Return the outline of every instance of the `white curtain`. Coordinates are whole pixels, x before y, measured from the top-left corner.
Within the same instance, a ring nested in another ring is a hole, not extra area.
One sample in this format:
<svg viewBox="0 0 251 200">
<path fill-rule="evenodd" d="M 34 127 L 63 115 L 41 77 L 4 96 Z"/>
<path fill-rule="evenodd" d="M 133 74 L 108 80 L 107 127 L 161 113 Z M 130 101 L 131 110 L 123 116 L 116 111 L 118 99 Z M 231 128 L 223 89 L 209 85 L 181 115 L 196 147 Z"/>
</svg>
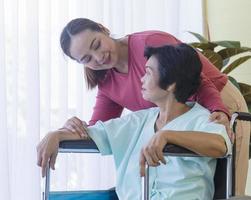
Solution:
<svg viewBox="0 0 251 200">
<path fill-rule="evenodd" d="M 49 131 L 60 127 L 70 116 L 76 116 L 84 120 L 89 121 L 95 100 L 96 91 L 87 91 L 83 77 L 83 67 L 64 57 L 59 44 L 60 32 L 69 20 L 78 17 L 86 17 L 99 22 L 108 27 L 113 35 L 119 36 L 138 31 L 153 29 L 166 31 L 187 42 L 193 40 L 192 36 L 187 33 L 187 31 L 202 33 L 202 4 L 201 0 L 84 0 L 0 0 L 0 144 L 0 199 L 7 200 L 16 200 L 20 199 L 31 200 L 41 199 L 43 181 L 40 177 L 40 171 L 36 164 L 36 146 L 41 138 Z M 66 190 L 89 189 L 105 189 L 113 186 L 115 181 L 114 169 L 111 157 L 103 157 L 96 155 L 59 155 L 56 171 L 52 173 L 52 179 L 51 183 L 52 189 Z"/>
</svg>

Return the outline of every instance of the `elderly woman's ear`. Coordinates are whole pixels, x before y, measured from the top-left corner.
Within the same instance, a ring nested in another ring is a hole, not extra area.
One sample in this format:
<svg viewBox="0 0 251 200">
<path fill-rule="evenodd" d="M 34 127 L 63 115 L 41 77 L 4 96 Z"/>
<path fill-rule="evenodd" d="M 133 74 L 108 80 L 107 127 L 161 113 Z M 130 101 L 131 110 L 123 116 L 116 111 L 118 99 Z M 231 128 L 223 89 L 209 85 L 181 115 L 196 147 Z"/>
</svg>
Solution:
<svg viewBox="0 0 251 200">
<path fill-rule="evenodd" d="M 166 90 L 166 91 L 170 92 L 174 92 L 176 87 L 176 83 L 172 83 L 174 84 L 169 85 Z"/>
</svg>

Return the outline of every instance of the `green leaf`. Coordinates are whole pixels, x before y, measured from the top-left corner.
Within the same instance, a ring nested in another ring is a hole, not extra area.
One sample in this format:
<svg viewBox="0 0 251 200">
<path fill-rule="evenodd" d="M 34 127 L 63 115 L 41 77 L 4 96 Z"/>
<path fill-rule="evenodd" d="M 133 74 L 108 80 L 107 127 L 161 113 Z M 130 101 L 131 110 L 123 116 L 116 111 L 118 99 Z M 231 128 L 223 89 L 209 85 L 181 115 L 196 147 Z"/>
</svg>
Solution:
<svg viewBox="0 0 251 200">
<path fill-rule="evenodd" d="M 226 74 L 227 74 L 229 73 L 240 65 L 245 62 L 251 58 L 250 54 L 249 56 L 245 56 L 241 57 L 234 61 L 229 65 L 228 65 L 224 71 L 222 72 Z"/>
<path fill-rule="evenodd" d="M 197 33 L 189 31 L 188 32 L 193 35 L 202 43 L 208 43 L 208 40 L 201 35 Z"/>
<path fill-rule="evenodd" d="M 247 104 L 250 105 L 251 105 L 251 85 L 250 85 L 243 83 L 239 83 L 240 89 L 241 92 L 243 96 L 246 101 Z"/>
<path fill-rule="evenodd" d="M 220 56 L 221 54 L 221 56 L 223 60 L 239 54 L 242 53 L 249 51 L 251 51 L 251 48 L 227 48 L 223 49 L 217 52 Z"/>
<path fill-rule="evenodd" d="M 223 62 L 223 67 L 227 65 L 229 63 L 230 59 L 231 58 L 226 58 L 228 59 L 224 59 Z"/>
<path fill-rule="evenodd" d="M 207 50 L 208 49 L 213 50 L 217 45 L 213 43 L 209 42 L 207 43 L 193 42 L 195 43 L 191 43 L 189 44 L 195 48 L 198 48 L 202 50 Z"/>
<path fill-rule="evenodd" d="M 240 42 L 238 41 L 216 41 L 212 42 L 215 43 L 220 46 L 228 48 L 240 48 L 241 46 Z"/>
<path fill-rule="evenodd" d="M 238 89 L 239 91 L 240 89 L 239 83 L 236 81 L 236 79 L 231 76 L 228 76 L 228 78 L 231 82 L 231 84 L 232 82 L 234 86 L 235 85 Z"/>
<path fill-rule="evenodd" d="M 250 114 L 251 112 L 251 103 L 247 104 L 249 112 Z M 248 158 L 251 158 L 251 150 L 250 153 L 250 157 Z M 250 146 L 251 148 L 251 144 L 250 142 Z M 250 136 L 250 138 L 251 138 L 251 137 Z"/>
<path fill-rule="evenodd" d="M 223 61 L 220 55 L 211 50 L 206 50 L 202 52 L 203 55 L 209 59 L 212 64 L 216 66 L 220 71 L 223 66 Z"/>
</svg>

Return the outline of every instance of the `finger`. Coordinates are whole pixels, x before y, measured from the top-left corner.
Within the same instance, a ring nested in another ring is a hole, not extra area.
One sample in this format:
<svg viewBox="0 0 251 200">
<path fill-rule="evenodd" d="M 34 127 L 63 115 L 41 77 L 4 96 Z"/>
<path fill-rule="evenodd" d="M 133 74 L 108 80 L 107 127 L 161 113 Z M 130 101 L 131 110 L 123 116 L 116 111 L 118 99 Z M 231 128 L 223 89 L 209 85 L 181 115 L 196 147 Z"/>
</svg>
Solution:
<svg viewBox="0 0 251 200">
<path fill-rule="evenodd" d="M 42 168 L 42 177 L 44 178 L 47 174 L 47 170 L 50 170 L 49 165 L 49 164 L 48 162 L 46 166 Z"/>
<path fill-rule="evenodd" d="M 70 117 L 72 118 L 68 119 L 66 123 L 72 123 L 70 122 L 75 121 L 80 124 L 81 124 L 81 121 L 78 117 L 74 116 L 75 117 Z"/>
<path fill-rule="evenodd" d="M 89 126 L 88 125 L 85 121 L 82 121 L 82 125 L 85 127 Z"/>
<path fill-rule="evenodd" d="M 86 132 L 81 123 L 81 126 L 77 125 L 79 124 L 74 124 L 73 127 L 79 135 L 81 137 L 82 137 L 86 136 Z"/>
<path fill-rule="evenodd" d="M 216 120 L 214 120 L 215 123 L 219 123 L 225 125 L 225 126 L 229 124 L 229 122 L 226 118 L 222 116 L 218 116 Z"/>
<path fill-rule="evenodd" d="M 145 158 L 148 164 L 148 165 L 153 166 L 157 166 L 160 164 L 155 162 L 154 162 L 152 158 L 152 156 L 147 147 L 146 150 L 145 148 L 143 152 L 145 157 Z"/>
<path fill-rule="evenodd" d="M 225 119 L 219 117 L 221 116 L 218 116 L 217 118 L 218 119 L 213 120 L 212 122 L 224 125 L 225 127 L 227 123 Z"/>
<path fill-rule="evenodd" d="M 163 152 L 162 150 L 158 150 L 157 153 L 158 159 L 164 164 L 166 164 L 166 161 L 164 157 Z"/>
<path fill-rule="evenodd" d="M 216 119 L 217 120 L 211 120 L 215 123 L 222 124 L 222 122 L 221 121 Z"/>
<path fill-rule="evenodd" d="M 70 122 L 72 123 L 67 125 L 67 129 L 74 134 L 77 134 L 80 138 L 81 136 L 81 131 L 78 131 L 76 127 L 73 123 L 74 122 Z"/>
<path fill-rule="evenodd" d="M 42 159 L 41 155 L 40 151 L 41 153 L 40 148 L 41 141 L 37 146 L 36 148 L 37 152 L 37 165 L 40 166 L 41 166 Z"/>
<path fill-rule="evenodd" d="M 218 112 L 213 112 L 210 116 L 210 121 L 214 121 L 217 120 L 218 116 Z"/>
<path fill-rule="evenodd" d="M 46 170 L 48 162 L 48 158 L 44 158 L 43 160 L 42 158 L 42 166 L 41 164 L 42 170 L 42 177 L 44 177 L 46 173 Z"/>
<path fill-rule="evenodd" d="M 69 119 L 68 119 L 66 123 L 65 123 L 63 127 L 71 131 L 72 132 L 76 132 L 75 127 L 74 129 L 75 124 L 74 121 L 74 117 L 73 117 Z"/>
<path fill-rule="evenodd" d="M 141 150 L 140 159 L 140 175 L 141 177 L 145 176 L 145 168 L 146 160 L 142 151 Z"/>
<path fill-rule="evenodd" d="M 159 160 L 160 160 L 155 149 L 156 148 L 149 148 L 151 149 L 149 153 L 148 151 L 150 157 L 151 157 L 152 162 L 155 164 L 159 164 Z"/>
<path fill-rule="evenodd" d="M 71 120 L 71 122 L 75 124 L 77 127 L 82 127 L 83 125 L 82 121 L 78 118 L 77 117 L 73 117 Z"/>
<path fill-rule="evenodd" d="M 73 116 L 72 121 L 74 121 L 74 123 L 75 123 L 79 126 L 83 125 L 82 124 L 82 120 L 78 119 L 80 118 L 74 117 Z"/>
<path fill-rule="evenodd" d="M 42 154 L 42 164 L 41 162 L 42 171 L 46 172 L 45 171 L 45 170 L 49 162 L 51 156 L 52 155 L 45 152 Z M 45 173 L 44 174 L 45 176 Z"/>
<path fill-rule="evenodd" d="M 75 133 L 75 130 L 72 126 L 72 124 L 67 124 L 62 127 L 64 128 L 71 132 Z"/>
<path fill-rule="evenodd" d="M 37 156 L 37 164 L 40 168 L 41 167 L 42 159 L 42 157 L 39 153 Z"/>
<path fill-rule="evenodd" d="M 73 133 L 77 133 L 79 136 L 83 138 L 88 137 L 87 131 L 85 129 L 82 124 L 82 120 L 81 123 L 81 124 L 74 122 L 74 120 L 72 120 L 67 126 L 68 130 L 72 131 Z"/>
<path fill-rule="evenodd" d="M 78 118 L 74 118 L 73 121 L 73 122 L 75 125 L 76 126 L 80 128 L 82 130 L 83 130 L 84 133 L 85 131 L 85 130 L 83 126 L 87 126 L 87 124 L 79 119 Z"/>
<path fill-rule="evenodd" d="M 83 128 L 85 131 L 87 139 L 88 138 L 89 138 L 88 130 L 88 126 L 86 122 L 84 121 L 82 121 Z"/>
<path fill-rule="evenodd" d="M 49 165 L 51 169 L 55 170 L 55 164 L 57 156 L 57 152 L 53 154 L 50 159 L 49 164 Z"/>
</svg>

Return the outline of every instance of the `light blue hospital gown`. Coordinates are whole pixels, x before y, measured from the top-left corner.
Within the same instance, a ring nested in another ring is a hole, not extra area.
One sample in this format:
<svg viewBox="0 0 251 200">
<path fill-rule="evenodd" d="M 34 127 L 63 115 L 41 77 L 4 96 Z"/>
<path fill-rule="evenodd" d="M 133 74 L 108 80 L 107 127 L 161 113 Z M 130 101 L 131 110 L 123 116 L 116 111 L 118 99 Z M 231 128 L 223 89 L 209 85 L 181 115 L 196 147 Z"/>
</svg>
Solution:
<svg viewBox="0 0 251 200">
<path fill-rule="evenodd" d="M 117 175 L 116 192 L 121 200 L 141 200 L 141 180 L 139 172 L 139 156 L 142 147 L 147 144 L 154 133 L 154 125 L 159 112 L 159 108 L 151 108 L 132 113 L 123 117 L 110 120 L 106 122 L 102 122 L 98 121 L 94 126 L 89 127 L 89 135 L 95 142 L 103 155 L 113 154 L 116 168 Z M 160 200 L 164 199 L 173 200 L 208 200 L 213 198 L 214 190 L 213 178 L 216 165 L 216 159 L 210 158 L 172 157 L 165 157 L 168 164 L 150 168 L 150 191 L 151 200 Z M 168 123 L 162 128 L 167 130 L 192 131 L 201 131 L 215 133 L 220 135 L 225 139 L 228 150 L 227 154 L 231 153 L 231 143 L 227 134 L 224 126 L 209 121 L 210 112 L 196 102 L 190 110 Z"/>
</svg>

